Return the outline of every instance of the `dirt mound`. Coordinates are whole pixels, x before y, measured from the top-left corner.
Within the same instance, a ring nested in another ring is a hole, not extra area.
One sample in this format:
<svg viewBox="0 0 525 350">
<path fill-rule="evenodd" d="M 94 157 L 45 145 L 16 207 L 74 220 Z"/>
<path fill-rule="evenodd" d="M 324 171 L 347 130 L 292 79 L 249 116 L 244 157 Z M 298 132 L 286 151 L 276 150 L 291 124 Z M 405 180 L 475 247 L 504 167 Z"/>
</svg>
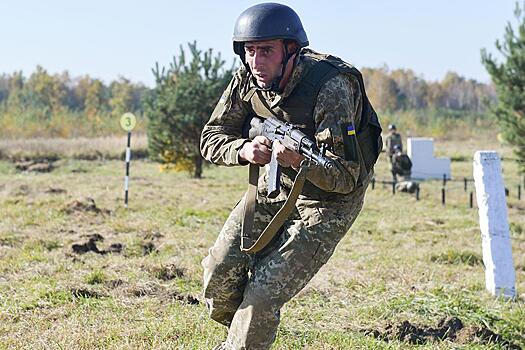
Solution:
<svg viewBox="0 0 525 350">
<path fill-rule="evenodd" d="M 64 211 L 69 214 L 76 212 L 91 212 L 97 214 L 110 214 L 110 210 L 106 209 L 101 209 L 96 206 L 94 199 L 89 197 L 85 197 L 85 198 L 74 200 L 66 204 Z"/>
<path fill-rule="evenodd" d="M 73 244 L 72 247 L 73 252 L 77 254 L 83 254 L 91 251 L 96 253 L 99 254 L 104 254 L 104 252 L 98 249 L 97 245 L 96 244 L 96 240 L 90 238 L 87 243 L 79 244 Z"/>
<path fill-rule="evenodd" d="M 456 338 L 458 343 L 465 344 L 474 342 L 478 342 L 484 344 L 498 344 L 506 349 L 514 350 L 518 350 L 522 349 L 520 346 L 513 344 L 506 340 L 500 335 L 484 327 L 474 326 L 469 326 L 460 330 L 457 334 Z"/>
<path fill-rule="evenodd" d="M 111 244 L 106 252 L 111 253 L 121 253 L 123 249 L 123 244 L 121 243 L 115 243 Z"/>
<path fill-rule="evenodd" d="M 151 269 L 151 273 L 157 278 L 164 281 L 168 281 L 176 278 L 180 278 L 184 277 L 185 273 L 185 270 L 176 266 L 175 264 L 170 264 L 162 266 Z"/>
<path fill-rule="evenodd" d="M 388 324 L 383 331 L 375 330 L 365 330 L 365 334 L 371 335 L 378 339 L 386 341 L 397 340 L 414 344 L 423 344 L 445 340 L 466 344 L 476 342 L 484 345 L 497 344 L 507 349 L 518 350 L 522 348 L 513 344 L 506 340 L 501 336 L 484 327 L 472 326 L 465 327 L 462 321 L 456 317 L 442 318 L 438 323 L 436 327 L 430 327 L 415 325 L 406 320 L 398 324 Z"/>
<path fill-rule="evenodd" d="M 120 279 L 114 279 L 116 280 L 112 280 L 108 281 L 105 283 L 107 287 L 112 289 L 117 288 L 126 284 L 126 283 L 124 280 Z"/>
<path fill-rule="evenodd" d="M 168 290 L 164 285 L 153 282 L 147 282 L 142 284 L 131 286 L 125 289 L 127 293 L 136 297 L 154 297 L 158 298 L 162 300 L 170 301 L 176 301 L 181 302 L 185 304 L 192 305 L 197 305 L 200 303 L 197 298 L 187 293 L 182 293 L 178 291 L 174 290 Z"/>
<path fill-rule="evenodd" d="M 151 240 L 151 241 L 159 239 L 164 237 L 164 235 L 157 231 L 149 231 L 151 232 L 147 232 L 142 235 L 143 236 L 145 240 Z"/>
<path fill-rule="evenodd" d="M 158 251 L 155 246 L 153 242 L 146 242 L 141 245 L 143 257 L 144 256 L 154 253 L 157 253 Z"/>
<path fill-rule="evenodd" d="M 84 234 L 80 236 L 83 237 L 84 237 L 95 242 L 102 241 L 104 241 L 104 237 L 101 235 L 97 233 L 93 233 L 95 234 Z"/>
<path fill-rule="evenodd" d="M 99 298 L 104 297 L 104 295 L 95 291 L 83 288 L 77 288 L 75 287 L 70 290 L 73 296 L 73 297 L 80 298 Z"/>
<path fill-rule="evenodd" d="M 68 192 L 64 189 L 60 188 L 49 187 L 45 192 L 45 193 L 52 194 L 61 194 L 66 193 Z"/>
<path fill-rule="evenodd" d="M 56 168 L 53 164 L 53 161 L 45 159 L 34 159 L 36 160 L 21 161 L 15 162 L 15 168 L 20 171 L 31 172 L 35 172 L 46 173 L 50 172 Z"/>
<path fill-rule="evenodd" d="M 176 292 L 174 292 L 169 295 L 169 298 L 174 300 L 178 301 L 191 305 L 197 305 L 199 304 L 199 300 L 196 298 L 190 295 L 183 294 Z"/>
<path fill-rule="evenodd" d="M 73 252 L 77 254 L 83 254 L 91 251 L 102 255 L 110 253 L 120 253 L 123 249 L 123 245 L 120 243 L 115 243 L 111 244 L 107 250 L 100 250 L 97 246 L 96 242 L 103 241 L 104 237 L 99 234 L 93 234 L 86 236 L 89 240 L 85 243 L 81 244 L 73 244 L 72 247 Z"/>
<path fill-rule="evenodd" d="M 128 293 L 136 297 L 153 296 L 157 296 L 163 293 L 162 286 L 156 283 L 143 283 L 145 284 L 134 285 L 127 289 Z"/>
</svg>

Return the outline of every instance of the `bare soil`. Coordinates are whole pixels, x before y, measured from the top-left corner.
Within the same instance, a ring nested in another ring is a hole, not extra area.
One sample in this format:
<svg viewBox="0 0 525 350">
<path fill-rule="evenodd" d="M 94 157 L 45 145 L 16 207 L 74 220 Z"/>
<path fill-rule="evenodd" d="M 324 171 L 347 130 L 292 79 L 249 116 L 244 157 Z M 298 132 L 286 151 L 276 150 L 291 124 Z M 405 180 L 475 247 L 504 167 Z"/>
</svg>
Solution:
<svg viewBox="0 0 525 350">
<path fill-rule="evenodd" d="M 405 320 L 399 323 L 388 323 L 384 330 L 365 330 L 365 334 L 373 335 L 375 338 L 387 341 L 397 340 L 414 344 L 423 344 L 442 341 L 446 340 L 462 344 L 478 343 L 484 345 L 498 345 L 506 349 L 517 350 L 522 348 L 506 340 L 500 335 L 483 326 L 474 326 L 476 325 L 465 326 L 462 320 L 457 317 L 448 317 L 440 320 L 436 327 L 413 324 L 409 321 Z"/>
</svg>

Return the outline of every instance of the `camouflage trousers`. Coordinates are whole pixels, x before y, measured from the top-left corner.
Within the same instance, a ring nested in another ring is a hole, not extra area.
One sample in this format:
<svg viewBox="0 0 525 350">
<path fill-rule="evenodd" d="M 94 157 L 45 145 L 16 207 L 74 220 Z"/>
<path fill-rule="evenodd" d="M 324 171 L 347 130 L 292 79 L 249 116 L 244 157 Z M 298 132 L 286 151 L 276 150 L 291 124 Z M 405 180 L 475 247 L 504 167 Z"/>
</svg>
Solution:
<svg viewBox="0 0 525 350">
<path fill-rule="evenodd" d="M 301 290 L 327 261 L 333 253 L 338 243 L 344 236 L 362 208 L 367 183 L 344 198 L 345 203 L 338 203 L 332 207 L 328 201 L 324 203 L 300 197 L 296 205 L 296 210 L 283 226 L 282 230 L 266 248 L 255 254 L 248 254 L 240 251 L 240 241 L 244 199 L 233 209 L 208 255 L 202 262 L 204 270 L 204 295 L 211 318 L 223 324 L 229 328 L 227 340 L 220 349 L 247 349 L 252 350 L 269 349 L 274 341 L 280 319 L 280 308 Z M 256 208 L 253 232 L 261 232 L 283 203 L 257 203 Z"/>
</svg>

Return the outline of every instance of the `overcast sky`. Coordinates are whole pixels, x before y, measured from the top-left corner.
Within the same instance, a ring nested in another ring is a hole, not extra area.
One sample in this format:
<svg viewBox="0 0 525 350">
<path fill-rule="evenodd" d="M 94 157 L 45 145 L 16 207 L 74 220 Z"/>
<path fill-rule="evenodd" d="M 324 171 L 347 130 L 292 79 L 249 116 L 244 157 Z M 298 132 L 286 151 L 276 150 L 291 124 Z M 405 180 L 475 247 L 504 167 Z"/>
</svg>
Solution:
<svg viewBox="0 0 525 350">
<path fill-rule="evenodd" d="M 200 0 L 186 1 L 150 0 L 146 1 L 96 0 L 85 1 L 63 0 L 34 1 L 30 0 L 1 0 L 0 5 L 0 73 L 10 73 L 21 69 L 27 77 L 39 64 L 52 73 L 68 70 L 73 77 L 88 74 L 109 83 L 120 75 L 150 86 L 154 83 L 151 69 L 156 62 L 166 66 L 178 52 L 179 45 L 196 39 L 201 49 L 212 48 L 226 59 L 229 65 L 234 59 L 231 42 L 234 23 L 238 15 L 246 8 L 261 1 Z M 495 52 L 494 41 L 503 37 L 505 25 L 514 19 L 515 0 L 382 0 L 294 1 L 280 1 L 291 6 L 300 16 L 310 41 L 310 47 L 318 51 L 338 55 L 358 67 L 378 67 L 385 64 L 392 68 L 410 68 L 427 80 L 441 80 L 447 71 L 453 70 L 466 77 L 488 83 L 489 77 L 480 62 L 480 48 Z"/>
</svg>

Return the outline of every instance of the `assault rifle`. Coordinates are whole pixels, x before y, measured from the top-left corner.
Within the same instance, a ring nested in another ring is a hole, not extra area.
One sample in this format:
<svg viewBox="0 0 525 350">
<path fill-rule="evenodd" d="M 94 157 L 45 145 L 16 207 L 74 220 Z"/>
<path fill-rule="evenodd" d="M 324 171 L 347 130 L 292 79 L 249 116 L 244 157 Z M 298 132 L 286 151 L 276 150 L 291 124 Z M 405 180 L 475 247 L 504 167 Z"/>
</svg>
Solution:
<svg viewBox="0 0 525 350">
<path fill-rule="evenodd" d="M 278 141 L 285 147 L 302 155 L 307 159 L 312 162 L 327 169 L 334 167 L 333 161 L 325 155 L 327 145 L 323 144 L 319 150 L 314 141 L 310 140 L 298 127 L 290 123 L 283 122 L 274 117 L 269 117 L 265 119 L 257 117 L 253 117 L 250 121 L 248 135 L 250 139 L 260 136 L 264 136 L 272 142 Z M 280 193 L 280 184 L 281 170 L 277 160 L 273 152 L 269 165 L 268 198 L 274 198 Z"/>
</svg>

